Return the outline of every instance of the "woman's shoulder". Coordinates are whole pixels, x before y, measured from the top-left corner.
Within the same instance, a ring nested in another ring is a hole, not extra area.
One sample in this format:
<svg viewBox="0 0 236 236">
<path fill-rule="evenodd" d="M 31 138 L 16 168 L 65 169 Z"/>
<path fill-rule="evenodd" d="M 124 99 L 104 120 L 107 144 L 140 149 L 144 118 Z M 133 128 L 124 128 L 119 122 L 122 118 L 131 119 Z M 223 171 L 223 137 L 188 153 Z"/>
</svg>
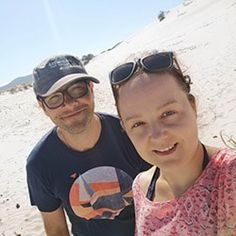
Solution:
<svg viewBox="0 0 236 236">
<path fill-rule="evenodd" d="M 139 175 L 137 175 L 134 181 L 134 185 L 138 186 L 139 191 L 141 191 L 145 194 L 146 194 L 148 187 L 150 183 L 152 177 L 155 171 L 156 167 L 154 166 L 152 167 L 146 171 L 141 172 Z"/>
<path fill-rule="evenodd" d="M 212 155 L 208 155 L 210 156 L 210 161 L 211 163 L 209 167 L 210 167 L 211 170 L 212 168 L 216 171 L 223 176 L 230 178 L 232 178 L 232 174 L 235 173 L 236 173 L 236 150 L 234 149 L 222 148 L 215 151 L 214 151 Z M 211 154 L 210 151 L 209 154 Z M 209 150 L 208 148 L 207 150 Z"/>
<path fill-rule="evenodd" d="M 218 160 L 216 161 L 229 162 L 235 162 L 236 160 L 236 149 L 223 148 L 219 148 L 208 146 L 206 146 L 206 147 L 210 160 L 213 159 Z"/>
<path fill-rule="evenodd" d="M 221 148 L 216 151 L 215 152 L 212 156 L 213 159 L 213 157 L 220 161 L 225 163 L 229 163 L 236 162 L 236 149 Z"/>
</svg>

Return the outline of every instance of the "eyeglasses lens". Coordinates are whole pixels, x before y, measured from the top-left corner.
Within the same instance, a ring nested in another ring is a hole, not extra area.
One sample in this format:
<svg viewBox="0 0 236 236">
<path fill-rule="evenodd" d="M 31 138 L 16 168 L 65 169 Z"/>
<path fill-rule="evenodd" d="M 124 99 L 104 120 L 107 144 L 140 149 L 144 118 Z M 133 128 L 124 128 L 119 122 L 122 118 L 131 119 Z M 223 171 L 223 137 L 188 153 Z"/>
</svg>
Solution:
<svg viewBox="0 0 236 236">
<path fill-rule="evenodd" d="M 88 91 L 88 88 L 87 83 L 83 82 L 79 82 L 81 83 L 76 83 L 71 85 L 71 86 L 67 88 L 67 94 L 72 98 L 76 98 L 74 99 L 82 97 L 86 95 Z"/>
<path fill-rule="evenodd" d="M 43 99 L 47 107 L 51 109 L 55 109 L 61 106 L 64 102 L 64 98 L 65 94 L 69 96 L 69 97 L 73 99 L 77 99 L 84 96 L 88 93 L 88 86 L 86 82 L 85 81 L 79 82 L 74 83 L 71 85 L 66 89 L 62 91 L 57 92 Z"/>
<path fill-rule="evenodd" d="M 56 92 L 58 93 L 55 93 L 52 95 L 45 98 L 44 97 L 44 102 L 47 106 L 48 108 L 53 109 L 54 109 L 62 105 L 64 101 L 63 94 L 60 92 Z"/>
</svg>

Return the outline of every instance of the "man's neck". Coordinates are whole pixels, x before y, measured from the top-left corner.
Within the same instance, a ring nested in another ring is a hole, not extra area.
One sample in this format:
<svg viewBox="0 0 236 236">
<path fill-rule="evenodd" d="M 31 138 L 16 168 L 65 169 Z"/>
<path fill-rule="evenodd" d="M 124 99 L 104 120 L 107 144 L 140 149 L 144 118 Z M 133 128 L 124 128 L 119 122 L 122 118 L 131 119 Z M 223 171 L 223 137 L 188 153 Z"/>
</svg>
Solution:
<svg viewBox="0 0 236 236">
<path fill-rule="evenodd" d="M 60 139 L 65 145 L 74 150 L 79 151 L 85 151 L 90 149 L 94 147 L 96 144 L 100 136 L 101 130 L 101 122 L 99 118 L 96 114 L 94 114 L 87 128 L 81 132 L 79 133 L 71 133 L 59 127 L 57 129 L 57 134 Z"/>
</svg>

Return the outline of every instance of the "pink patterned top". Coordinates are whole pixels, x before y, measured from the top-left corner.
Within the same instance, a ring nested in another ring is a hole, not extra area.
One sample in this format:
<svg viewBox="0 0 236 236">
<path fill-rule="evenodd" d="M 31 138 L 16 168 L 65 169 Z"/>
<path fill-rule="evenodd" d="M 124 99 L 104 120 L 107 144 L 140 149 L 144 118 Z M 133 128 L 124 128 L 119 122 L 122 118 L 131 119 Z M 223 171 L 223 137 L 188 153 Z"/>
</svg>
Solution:
<svg viewBox="0 0 236 236">
<path fill-rule="evenodd" d="M 133 183 L 133 190 L 135 207 L 136 221 L 136 231 L 135 235 L 142 236 L 159 236 L 157 235 L 164 236 L 181 235 L 188 236 L 211 236 L 215 235 L 226 236 L 236 236 L 236 151 L 223 149 L 217 152 L 210 160 L 206 168 L 205 169 L 196 181 L 194 185 L 189 188 L 181 197 L 170 200 L 166 202 L 153 202 L 147 199 L 140 187 L 139 183 L 140 177 L 140 173 L 135 179 Z"/>
</svg>

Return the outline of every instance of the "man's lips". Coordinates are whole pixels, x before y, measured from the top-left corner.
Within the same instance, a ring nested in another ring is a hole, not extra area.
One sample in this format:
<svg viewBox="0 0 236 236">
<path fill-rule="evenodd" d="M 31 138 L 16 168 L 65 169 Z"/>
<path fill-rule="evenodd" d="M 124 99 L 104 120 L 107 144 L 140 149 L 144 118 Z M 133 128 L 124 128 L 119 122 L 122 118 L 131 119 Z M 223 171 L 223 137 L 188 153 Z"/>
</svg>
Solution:
<svg viewBox="0 0 236 236">
<path fill-rule="evenodd" d="M 62 119 L 64 119 L 72 117 L 77 115 L 83 111 L 86 110 L 86 107 L 81 107 L 81 108 L 74 110 L 76 111 L 70 112 L 68 114 L 68 112 L 61 116 Z"/>
<path fill-rule="evenodd" d="M 165 148 L 159 149 L 157 149 L 153 150 L 154 153 L 160 155 L 168 155 L 172 153 L 176 150 L 177 144 L 176 142 L 175 144 Z"/>
</svg>

